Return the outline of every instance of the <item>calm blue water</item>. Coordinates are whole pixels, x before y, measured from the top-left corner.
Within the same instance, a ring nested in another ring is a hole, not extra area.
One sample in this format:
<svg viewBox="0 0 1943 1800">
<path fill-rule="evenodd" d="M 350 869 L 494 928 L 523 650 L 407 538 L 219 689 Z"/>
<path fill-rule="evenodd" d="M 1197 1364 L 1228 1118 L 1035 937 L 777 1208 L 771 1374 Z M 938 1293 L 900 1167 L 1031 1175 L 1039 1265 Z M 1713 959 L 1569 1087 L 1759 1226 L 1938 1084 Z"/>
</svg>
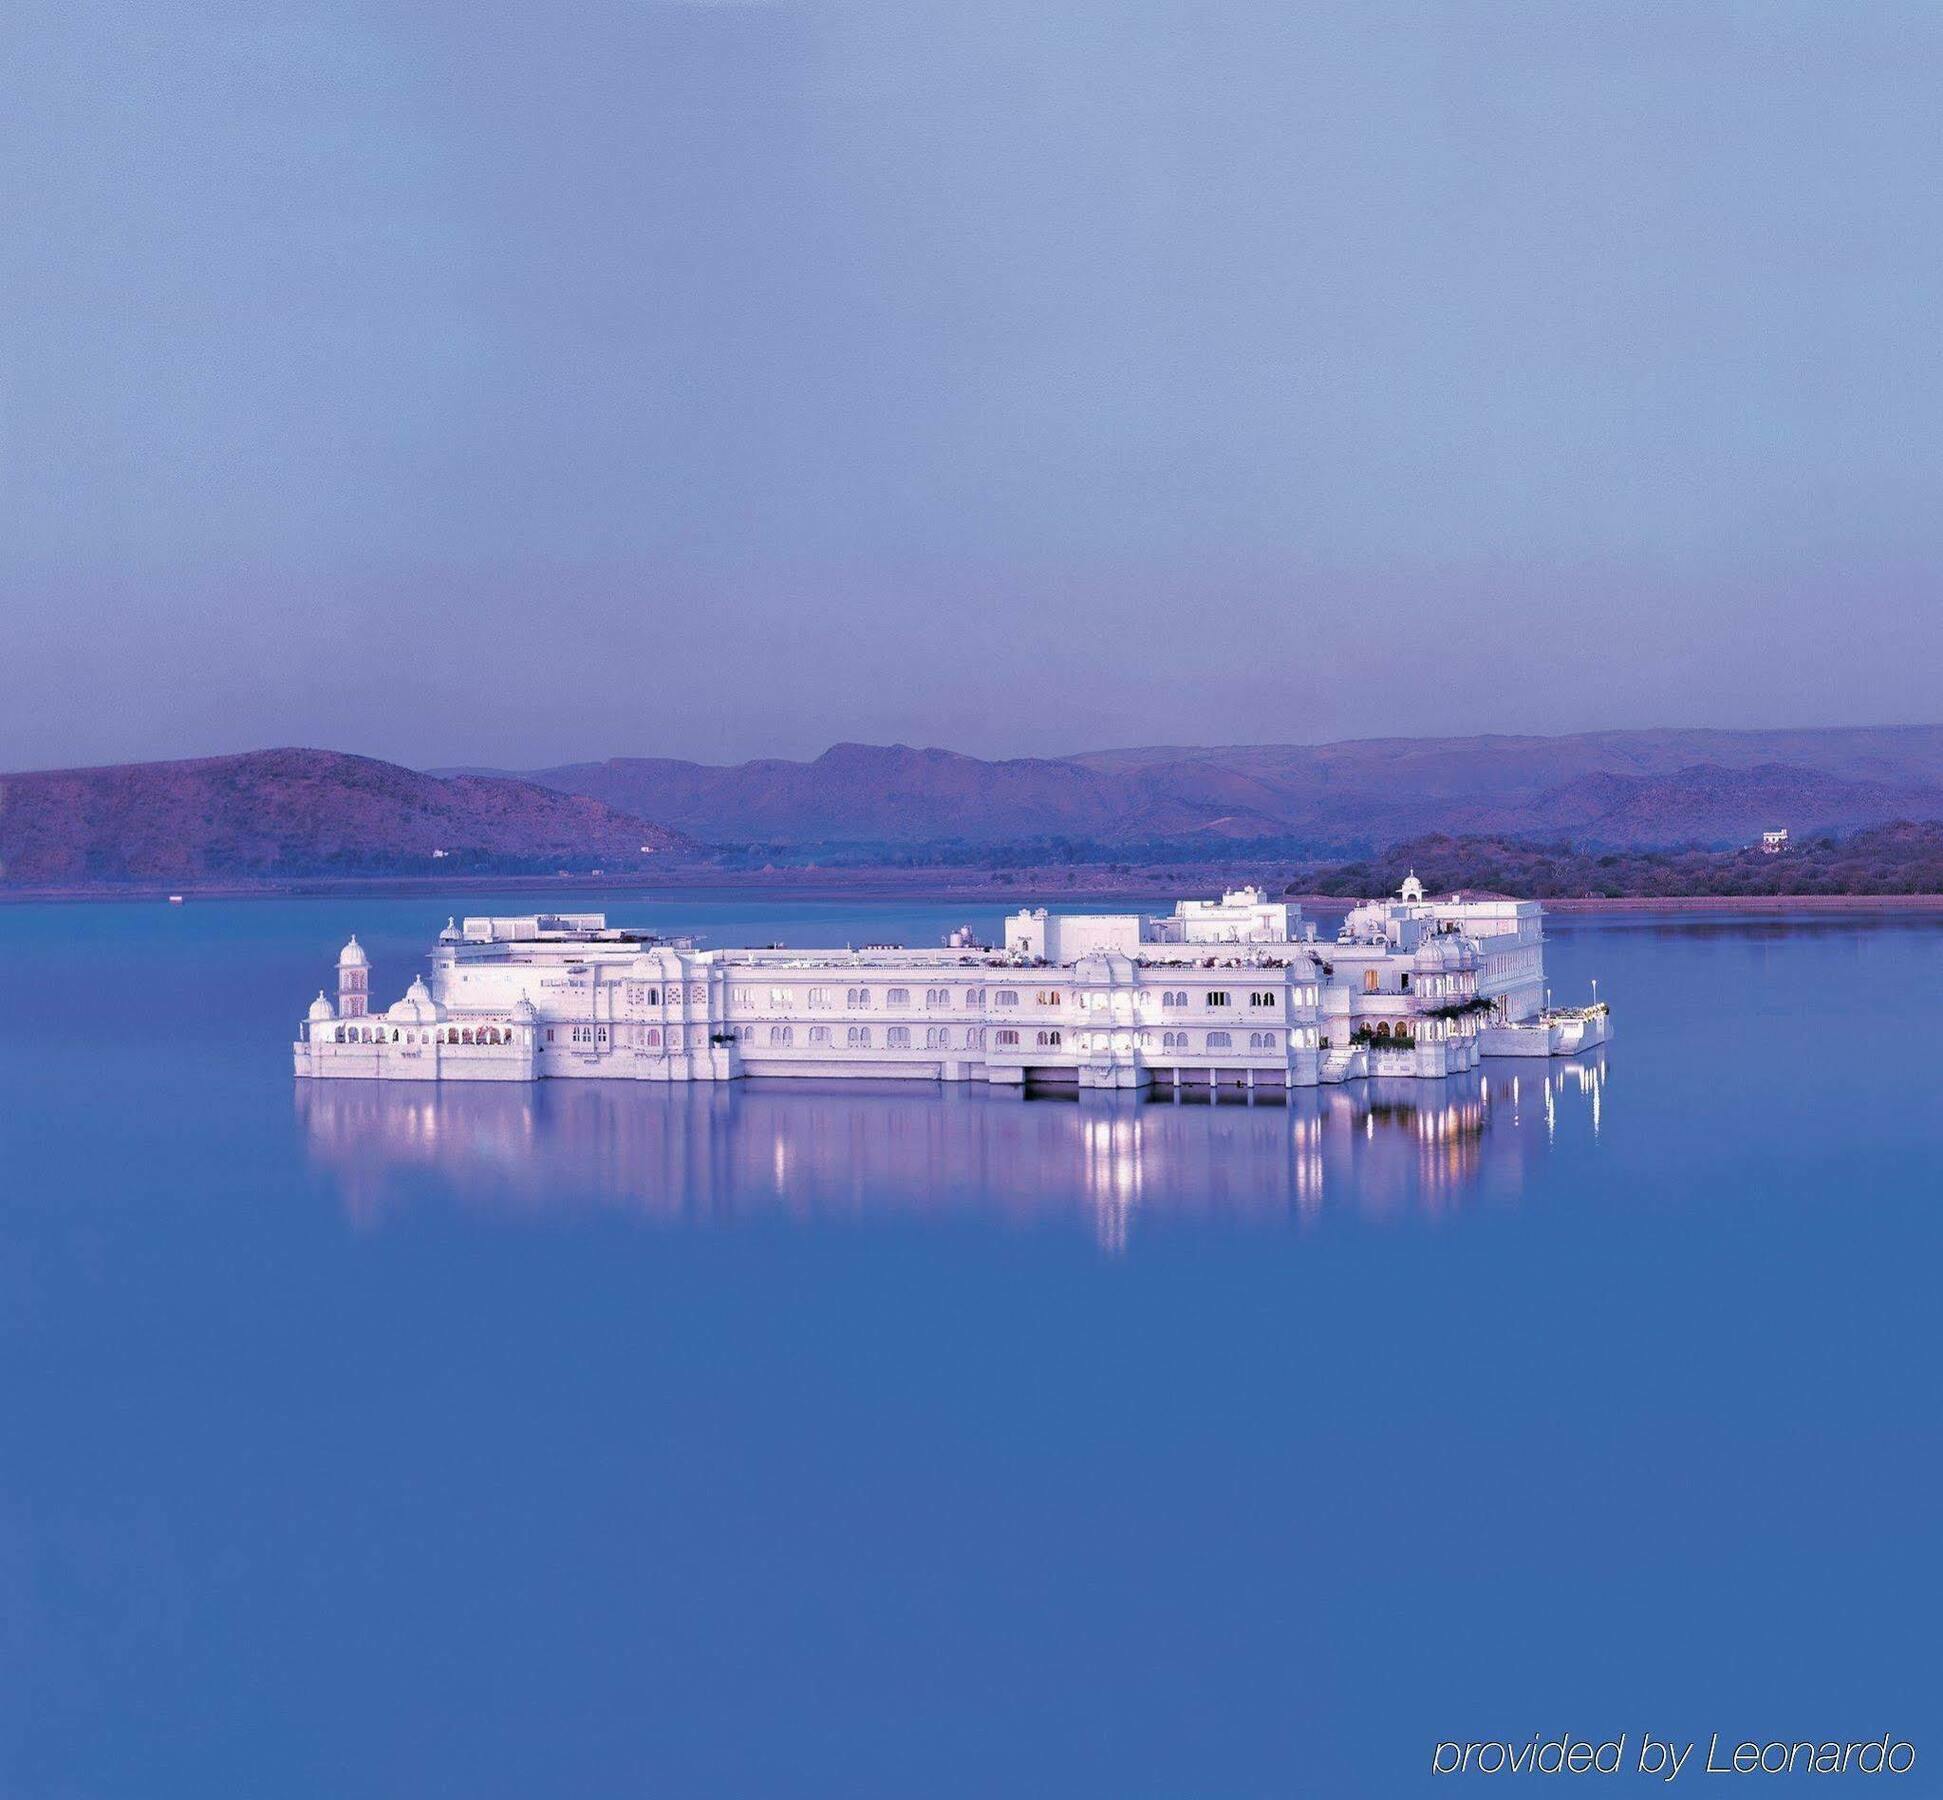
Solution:
<svg viewBox="0 0 1943 1800">
<path fill-rule="evenodd" d="M 1476 1787 L 1428 1777 L 1435 1740 L 1544 1733 L 1912 1738 L 1923 1792 L 1943 1769 L 1943 1637 L 1938 1634 L 1943 1120 L 1933 1041 L 1943 927 L 1926 921 L 1555 921 L 1554 990 L 1615 1001 L 1619 1041 L 1587 1066 L 1487 1065 L 1486 1080 L 1301 1094 L 1288 1108 L 1037 1100 L 929 1090 L 543 1088 L 525 1093 L 296 1090 L 286 1043 L 353 927 L 391 999 L 448 913 L 490 904 L 415 900 L 0 908 L 0 1784 L 4 1795 L 1411 1795 Z M 935 940 L 967 907 L 677 899 L 612 909 L 716 941 Z"/>
</svg>

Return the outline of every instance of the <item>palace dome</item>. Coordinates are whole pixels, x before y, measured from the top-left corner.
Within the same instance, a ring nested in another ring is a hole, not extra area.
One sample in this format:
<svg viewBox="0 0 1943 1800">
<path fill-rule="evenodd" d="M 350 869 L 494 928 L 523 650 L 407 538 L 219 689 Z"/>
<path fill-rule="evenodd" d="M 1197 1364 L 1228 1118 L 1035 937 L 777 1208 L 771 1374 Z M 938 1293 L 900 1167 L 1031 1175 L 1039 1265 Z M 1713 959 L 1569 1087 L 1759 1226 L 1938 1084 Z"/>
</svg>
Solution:
<svg viewBox="0 0 1943 1800">
<path fill-rule="evenodd" d="M 369 959 L 354 934 L 340 953 L 338 964 L 339 968 L 356 967 L 368 967 Z"/>
<path fill-rule="evenodd" d="M 415 978 L 402 998 L 388 1009 L 386 1016 L 388 1020 L 404 1023 L 431 1023 L 442 1017 L 442 1010 L 436 1003 L 422 978 Z"/>
<path fill-rule="evenodd" d="M 334 1008 L 321 990 L 308 1009 L 308 1019 L 313 1023 L 330 1021 L 335 1017 Z"/>
</svg>

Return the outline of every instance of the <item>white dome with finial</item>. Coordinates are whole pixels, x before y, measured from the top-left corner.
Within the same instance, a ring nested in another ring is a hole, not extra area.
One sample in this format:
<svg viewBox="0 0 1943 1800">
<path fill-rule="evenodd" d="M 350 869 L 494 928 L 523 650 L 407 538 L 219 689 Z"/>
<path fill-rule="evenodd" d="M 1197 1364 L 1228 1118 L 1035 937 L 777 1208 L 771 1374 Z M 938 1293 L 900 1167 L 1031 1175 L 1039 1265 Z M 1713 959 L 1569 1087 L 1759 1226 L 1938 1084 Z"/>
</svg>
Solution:
<svg viewBox="0 0 1943 1800">
<path fill-rule="evenodd" d="M 338 964 L 339 968 L 354 967 L 368 967 L 369 960 L 367 954 L 353 935 L 340 953 Z"/>
<path fill-rule="evenodd" d="M 438 1006 L 422 978 L 415 978 L 408 988 L 404 997 L 389 1008 L 386 1015 L 389 1021 L 407 1023 L 432 1023 L 443 1017 L 443 1009 Z"/>
<path fill-rule="evenodd" d="M 308 1019 L 314 1023 L 331 1021 L 335 1017 L 334 1008 L 321 990 L 308 1009 Z"/>
</svg>

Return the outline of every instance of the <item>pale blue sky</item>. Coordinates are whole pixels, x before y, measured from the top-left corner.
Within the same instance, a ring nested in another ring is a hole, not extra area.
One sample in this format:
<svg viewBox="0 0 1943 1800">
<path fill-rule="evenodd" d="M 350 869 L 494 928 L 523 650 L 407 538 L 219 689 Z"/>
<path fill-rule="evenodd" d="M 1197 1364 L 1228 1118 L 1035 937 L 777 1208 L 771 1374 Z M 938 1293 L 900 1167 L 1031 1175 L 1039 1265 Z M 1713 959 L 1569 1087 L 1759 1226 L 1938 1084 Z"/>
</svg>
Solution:
<svg viewBox="0 0 1943 1800">
<path fill-rule="evenodd" d="M 0 242 L 0 767 L 320 743 L 413 761 L 529 764 L 616 753 L 806 754 L 840 738 L 933 742 L 985 753 L 1434 731 L 1933 720 L 1943 639 L 1943 308 L 1943 9 L 1931 4 L 1144 4 L 735 4 L 15 0 L 0 17 L 0 167 L 11 202 Z"/>
</svg>

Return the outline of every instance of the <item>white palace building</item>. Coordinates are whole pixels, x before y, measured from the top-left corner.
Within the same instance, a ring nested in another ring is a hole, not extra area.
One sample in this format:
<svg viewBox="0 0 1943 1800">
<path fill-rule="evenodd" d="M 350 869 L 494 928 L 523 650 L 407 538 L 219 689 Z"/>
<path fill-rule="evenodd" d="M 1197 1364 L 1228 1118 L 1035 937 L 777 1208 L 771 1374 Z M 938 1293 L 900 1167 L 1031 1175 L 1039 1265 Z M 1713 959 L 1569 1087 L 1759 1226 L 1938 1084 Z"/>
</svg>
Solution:
<svg viewBox="0 0 1943 1800">
<path fill-rule="evenodd" d="M 962 929 L 941 948 L 711 949 L 578 913 L 468 918 L 440 933 L 429 971 L 382 1013 L 369 1010 L 369 959 L 354 937 L 338 958 L 336 1003 L 320 991 L 293 1047 L 298 1077 L 433 1081 L 530 1081 L 554 1076 L 712 1082 L 743 1077 L 895 1078 L 1100 1089 L 1287 1089 L 1374 1075 L 1438 1078 L 1475 1068 L 1481 1055 L 1570 1056 L 1608 1039 L 1605 1007 L 1547 1010 L 1542 908 L 1534 901 L 1429 899 L 1413 876 L 1394 899 L 1357 905 L 1332 936 L 1252 887 L 1177 904 L 1172 915 L 1013 913 L 1000 948 L 978 944 Z"/>
</svg>

